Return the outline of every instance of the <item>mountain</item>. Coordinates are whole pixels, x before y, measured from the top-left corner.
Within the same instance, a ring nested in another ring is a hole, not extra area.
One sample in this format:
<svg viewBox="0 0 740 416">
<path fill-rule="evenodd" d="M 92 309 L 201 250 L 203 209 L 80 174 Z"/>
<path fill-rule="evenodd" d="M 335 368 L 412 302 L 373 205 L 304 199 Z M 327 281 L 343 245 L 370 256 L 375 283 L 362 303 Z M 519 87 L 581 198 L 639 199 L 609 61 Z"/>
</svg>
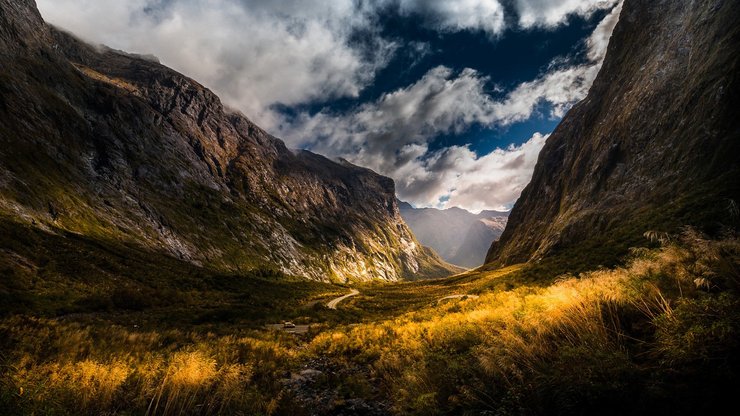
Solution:
<svg viewBox="0 0 740 416">
<path fill-rule="evenodd" d="M 393 280 L 444 276 L 456 270 L 418 243 L 398 212 L 393 181 L 369 170 L 303 151 L 292 151 L 241 114 L 226 109 L 217 96 L 198 83 L 158 63 L 155 59 L 90 45 L 44 23 L 32 0 L 0 0 L 0 215 L 1 220 L 55 234 L 70 233 L 103 242 L 115 242 L 173 256 L 196 265 L 228 271 L 266 270 L 323 281 L 384 279 Z"/>
<path fill-rule="evenodd" d="M 720 232 L 723 225 L 738 224 L 737 205 L 740 201 L 740 119 L 737 112 L 740 107 L 740 8 L 739 2 L 710 0 L 661 2 L 626 0 L 620 20 L 613 33 L 604 64 L 587 97 L 570 111 L 547 141 L 540 155 L 531 181 L 512 210 L 507 227 L 500 240 L 492 245 L 486 261 L 498 265 L 538 260 L 555 255 L 581 265 L 612 264 L 632 246 L 645 244 L 644 232 L 675 234 L 683 225 L 694 225 L 711 234 Z"/>
<path fill-rule="evenodd" d="M 445 260 L 453 264 L 459 265 L 464 267 L 473 268 L 480 266 L 484 263 L 487 251 L 491 244 L 499 238 L 506 226 L 508 218 L 504 216 L 483 217 L 480 213 L 477 219 L 471 224 L 464 236 L 462 241 L 454 252 L 453 256 Z"/>
<path fill-rule="evenodd" d="M 483 211 L 477 215 L 457 207 L 441 210 L 433 208 L 415 208 L 407 202 L 398 201 L 401 215 L 405 221 L 422 244 L 432 248 L 446 261 L 456 265 L 472 268 L 482 265 L 488 249 L 493 241 L 499 238 L 506 224 L 508 213 L 496 211 Z"/>
</svg>

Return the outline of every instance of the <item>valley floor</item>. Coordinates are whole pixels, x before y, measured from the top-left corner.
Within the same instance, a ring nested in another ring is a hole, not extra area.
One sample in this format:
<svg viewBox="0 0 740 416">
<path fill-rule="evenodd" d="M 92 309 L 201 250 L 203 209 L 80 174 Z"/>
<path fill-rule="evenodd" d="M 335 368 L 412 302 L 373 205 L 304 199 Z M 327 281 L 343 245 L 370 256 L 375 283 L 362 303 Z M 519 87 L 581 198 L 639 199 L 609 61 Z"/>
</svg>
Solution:
<svg viewBox="0 0 740 416">
<path fill-rule="evenodd" d="M 258 276 L 226 276 L 127 248 L 103 246 L 71 236 L 59 237 L 17 229 L 4 222 L 2 265 L 3 318 L 0 322 L 0 414 L 234 414 L 257 415 L 368 414 L 693 414 L 710 413 L 733 399 L 737 389 L 740 336 L 740 242 L 736 239 L 710 240 L 692 231 L 657 248 L 635 250 L 624 266 L 575 275 L 548 273 L 548 265 L 522 265 L 496 270 L 477 270 L 445 279 L 395 284 L 366 284 L 354 287 L 360 294 L 343 299 L 333 310 L 325 306 L 330 300 L 348 294 L 349 287 L 289 280 L 266 273 Z M 264 327 L 286 321 L 308 326 L 308 332 L 300 335 Z"/>
</svg>

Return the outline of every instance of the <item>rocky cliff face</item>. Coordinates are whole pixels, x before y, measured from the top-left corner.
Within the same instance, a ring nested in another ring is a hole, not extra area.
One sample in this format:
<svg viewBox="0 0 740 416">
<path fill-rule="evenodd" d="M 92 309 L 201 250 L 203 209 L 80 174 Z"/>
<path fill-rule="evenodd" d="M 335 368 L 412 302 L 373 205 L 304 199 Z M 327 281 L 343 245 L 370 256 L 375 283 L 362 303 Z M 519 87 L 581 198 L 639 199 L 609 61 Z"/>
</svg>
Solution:
<svg viewBox="0 0 740 416">
<path fill-rule="evenodd" d="M 513 209 L 508 225 L 499 242 L 491 247 L 486 261 L 505 264 L 535 260 L 560 253 L 573 257 L 586 256 L 579 261 L 593 264 L 608 263 L 625 252 L 627 247 L 643 241 L 642 234 L 647 231 L 673 232 L 681 225 L 696 224 L 710 231 L 737 220 L 737 207 L 739 191 L 740 119 L 739 49 L 740 45 L 740 2 L 713 0 L 675 1 L 625 0 L 620 20 L 612 36 L 605 62 L 587 98 L 572 109 L 548 140 L 540 155 L 532 180 Z"/>
<path fill-rule="evenodd" d="M 453 269 L 419 244 L 400 217 L 391 180 L 350 164 L 338 163 L 308 152 L 294 152 L 240 114 L 227 110 L 210 90 L 151 59 L 88 45 L 63 32 L 45 25 L 32 0 L 0 0 L 0 203 L 0 215 L 50 231 L 65 230 L 103 240 L 113 240 L 168 253 L 196 264 L 237 271 L 265 269 L 326 281 L 436 277 L 448 274 Z"/>
</svg>

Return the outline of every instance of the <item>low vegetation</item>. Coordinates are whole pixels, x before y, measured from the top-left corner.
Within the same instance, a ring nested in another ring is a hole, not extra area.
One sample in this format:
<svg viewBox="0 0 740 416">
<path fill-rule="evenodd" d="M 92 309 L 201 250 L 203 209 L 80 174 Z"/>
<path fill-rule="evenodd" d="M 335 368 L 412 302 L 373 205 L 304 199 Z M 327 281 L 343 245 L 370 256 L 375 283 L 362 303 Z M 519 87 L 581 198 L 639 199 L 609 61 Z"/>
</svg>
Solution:
<svg viewBox="0 0 740 416">
<path fill-rule="evenodd" d="M 416 414 L 698 414 L 711 412 L 735 398 L 731 395 L 737 384 L 740 352 L 740 241 L 730 235 L 713 241 L 691 229 L 679 236 L 648 234 L 660 248 L 635 249 L 623 265 L 531 284 L 527 266 L 471 273 L 437 281 L 360 287 L 362 295 L 346 300 L 337 311 L 327 311 L 320 302 L 292 312 L 313 326 L 307 335 L 301 336 L 220 321 L 216 315 L 202 322 L 180 323 L 179 327 L 151 322 L 141 326 L 121 323 L 127 318 L 135 322 L 141 311 L 120 310 L 115 304 L 101 313 L 56 316 L 14 311 L 0 322 L 1 375 L 0 380 L 0 414 L 308 414 L 361 408 L 367 413 Z M 322 287 L 301 299 L 325 299 L 331 292 L 342 293 L 343 287 Z M 455 293 L 475 296 L 440 300 Z M 288 314 L 287 300 L 279 307 Z M 236 306 L 225 301 L 221 310 Z M 143 304 L 142 311 L 157 307 Z"/>
</svg>

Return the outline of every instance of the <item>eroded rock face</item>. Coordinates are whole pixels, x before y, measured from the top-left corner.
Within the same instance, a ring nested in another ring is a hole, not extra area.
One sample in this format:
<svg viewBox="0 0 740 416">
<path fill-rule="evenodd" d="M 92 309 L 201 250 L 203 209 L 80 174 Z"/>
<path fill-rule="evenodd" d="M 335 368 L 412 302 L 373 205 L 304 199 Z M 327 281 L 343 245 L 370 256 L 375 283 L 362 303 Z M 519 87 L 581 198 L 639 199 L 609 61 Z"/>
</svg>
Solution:
<svg viewBox="0 0 740 416">
<path fill-rule="evenodd" d="M 530 261 L 561 253 L 576 257 L 581 256 L 593 265 L 608 263 L 624 253 L 627 247 L 641 243 L 643 233 L 649 230 L 672 232 L 682 225 L 693 224 L 712 230 L 737 220 L 728 208 L 739 201 L 740 103 L 739 67 L 740 29 L 740 2 L 719 0 L 679 1 L 625 0 L 621 18 L 612 36 L 605 62 L 587 98 L 572 109 L 549 138 L 541 153 L 532 179 L 511 213 L 508 225 L 500 240 L 491 247 L 486 261 L 502 264 Z"/>
<path fill-rule="evenodd" d="M 333 281 L 438 277 L 455 270 L 418 244 L 399 214 L 392 180 L 351 164 L 334 162 L 313 153 L 292 151 L 240 114 L 224 108 L 218 97 L 198 83 L 150 59 L 104 48 L 95 48 L 44 24 L 32 0 L 0 0 L 0 52 L 2 59 L 0 73 L 0 213 L 50 230 L 63 229 L 101 239 L 120 241 L 167 252 L 191 262 L 229 270 L 276 269 L 287 274 Z"/>
</svg>

